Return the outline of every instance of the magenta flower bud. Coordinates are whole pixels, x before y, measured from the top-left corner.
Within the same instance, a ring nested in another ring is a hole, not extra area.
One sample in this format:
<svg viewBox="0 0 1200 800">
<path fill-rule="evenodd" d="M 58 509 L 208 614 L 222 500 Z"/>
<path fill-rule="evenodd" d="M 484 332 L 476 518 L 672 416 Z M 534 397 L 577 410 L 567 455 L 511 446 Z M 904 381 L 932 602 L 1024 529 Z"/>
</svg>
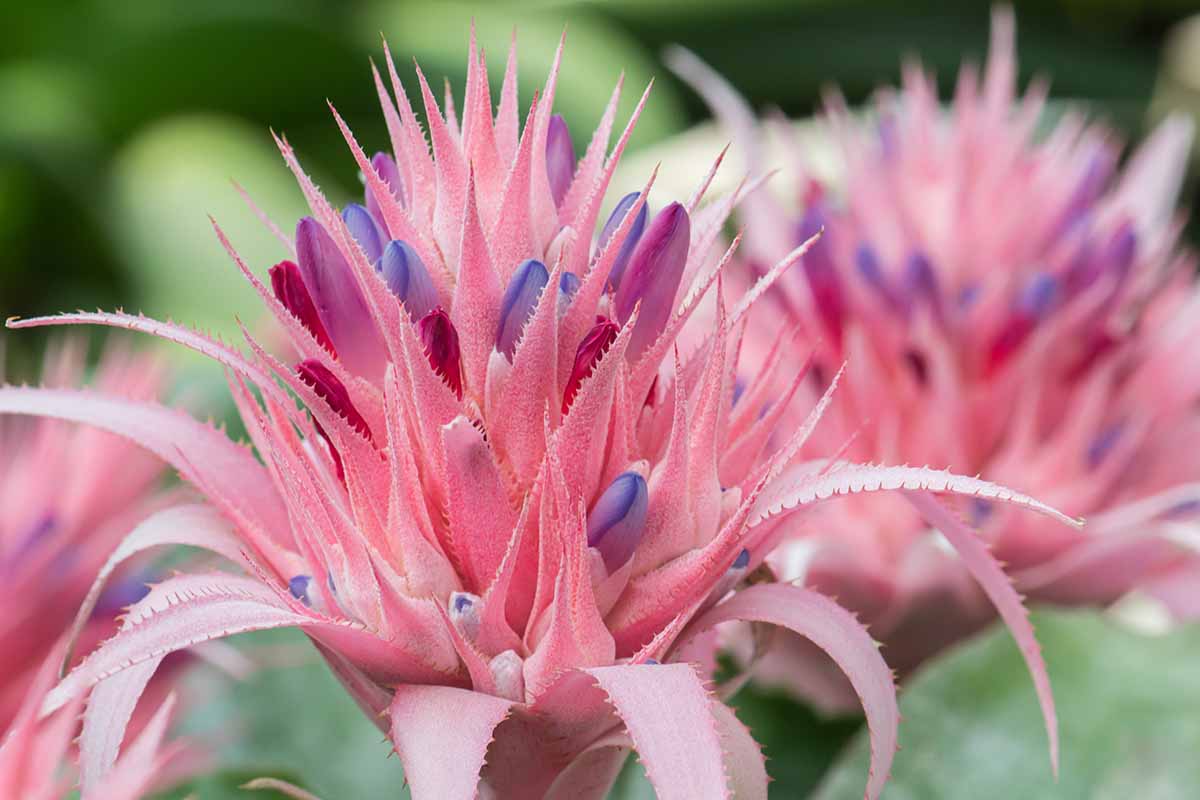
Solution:
<svg viewBox="0 0 1200 800">
<path fill-rule="evenodd" d="M 618 320 L 623 324 L 628 321 L 640 301 L 641 307 L 636 326 L 632 334 L 628 356 L 633 360 L 654 343 L 672 316 L 676 297 L 687 260 L 690 238 L 690 219 L 685 208 L 677 202 L 666 207 L 654 218 L 633 255 L 616 291 L 614 309 Z"/>
<path fill-rule="evenodd" d="M 403 205 L 404 201 L 403 184 L 396 164 L 392 156 L 382 152 L 378 152 L 372 157 L 371 162 L 375 170 L 388 186 L 393 196 Z M 365 207 L 380 227 L 386 229 L 385 220 L 377 200 L 369 187 L 364 192 Z"/>
<path fill-rule="evenodd" d="M 318 396 L 324 400 L 334 412 L 345 419 L 355 430 L 369 439 L 373 438 L 372 433 L 367 423 L 352 403 L 348 392 L 344 385 L 323 363 L 316 359 L 307 359 L 297 364 L 296 370 L 301 380 L 312 388 Z"/>
<path fill-rule="evenodd" d="M 595 325 L 584 338 L 577 349 L 572 369 L 564 393 L 562 408 L 562 413 L 566 414 L 576 395 L 584 379 L 590 375 L 596 363 L 608 349 L 617 337 L 619 329 L 615 323 L 605 317 L 599 316 Z"/>
<path fill-rule="evenodd" d="M 649 205 L 643 204 L 631 225 L 627 235 L 611 267 L 608 278 L 608 290 L 615 291 L 619 285 L 626 266 L 645 229 Z M 640 196 L 640 192 L 633 192 L 622 197 L 613 210 L 601 231 L 596 249 L 598 254 L 603 250 L 622 222 L 625 216 Z"/>
<path fill-rule="evenodd" d="M 546 167 L 552 194 L 556 206 L 561 206 L 573 180 L 576 164 L 576 157 L 568 126 L 564 118 L 556 113 L 549 120 L 546 145 Z"/>
<path fill-rule="evenodd" d="M 297 264 L 285 259 L 268 270 L 274 295 L 287 310 L 305 327 L 318 343 L 336 357 L 336 351 L 302 278 Z"/>
<path fill-rule="evenodd" d="M 511 361 L 527 319 L 533 312 L 542 291 L 548 282 L 549 274 L 544 264 L 534 259 L 528 259 L 518 266 L 510 281 L 501 301 L 500 320 L 496 337 L 496 348 Z"/>
<path fill-rule="evenodd" d="M 418 330 L 431 366 L 454 392 L 461 401 L 462 395 L 461 354 L 457 331 L 443 308 L 439 306 L 435 308 L 422 318 L 418 324 Z"/>
<path fill-rule="evenodd" d="M 375 221 L 366 208 L 357 204 L 349 204 L 344 208 L 342 216 L 352 236 L 363 250 L 369 262 L 374 263 L 379 259 L 382 253 L 382 242 L 383 238 Z"/>
<path fill-rule="evenodd" d="M 561 318 L 569 306 L 581 284 L 580 279 L 573 273 L 564 271 L 561 275 L 558 287 L 558 292 L 557 315 Z"/>
<path fill-rule="evenodd" d="M 381 274 L 389 289 L 402 302 L 410 317 L 415 321 L 421 319 L 440 304 L 438 295 L 423 261 L 411 246 L 402 241 L 393 240 L 384 248 L 382 256 L 376 264 L 376 270 Z"/>
<path fill-rule="evenodd" d="M 370 324 L 370 314 L 350 267 L 327 232 L 314 218 L 304 217 L 296 227 L 296 246 L 300 273 L 309 291 L 318 314 L 340 358 L 350 370 L 362 375 L 376 375 L 379 366 L 386 358 L 376 334 Z"/>
<path fill-rule="evenodd" d="M 639 473 L 625 472 L 618 476 L 602 494 L 596 502 L 588 516 L 587 537 L 588 546 L 598 549 L 609 573 L 613 573 L 632 557 L 641 539 L 644 529 L 648 506 L 648 491 L 646 481 Z"/>
</svg>

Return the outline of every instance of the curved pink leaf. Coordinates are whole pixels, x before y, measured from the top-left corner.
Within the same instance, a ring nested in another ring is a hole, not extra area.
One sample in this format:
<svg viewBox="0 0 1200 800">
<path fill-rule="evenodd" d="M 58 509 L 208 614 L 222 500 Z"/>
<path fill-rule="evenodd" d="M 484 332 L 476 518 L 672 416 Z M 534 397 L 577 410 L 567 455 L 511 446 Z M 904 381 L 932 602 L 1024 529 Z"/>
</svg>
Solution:
<svg viewBox="0 0 1200 800">
<path fill-rule="evenodd" d="M 746 726 L 742 724 L 730 707 L 718 700 L 712 700 L 712 711 L 725 755 L 725 768 L 732 792 L 732 797 L 738 800 L 767 800 L 769 780 L 762 751 Z"/>
<path fill-rule="evenodd" d="M 783 473 L 773 486 L 768 487 L 759 498 L 749 522 L 750 528 L 787 511 L 835 496 L 867 492 L 899 490 L 958 494 L 1015 505 L 1050 517 L 1070 526 L 1081 527 L 1082 523 L 1031 497 L 990 482 L 927 467 L 883 466 L 868 464 L 842 463 L 827 471 L 814 471 L 811 464 L 801 464 L 790 473 Z M 799 475 L 790 480 L 788 475 Z"/>
<path fill-rule="evenodd" d="M 160 665 L 163 657 L 159 656 L 135 665 L 97 684 L 88 698 L 80 740 L 81 785 L 84 793 L 94 790 L 113 768 L 133 712 L 149 681 Z"/>
<path fill-rule="evenodd" d="M 87 623 L 108 579 L 118 566 L 133 555 L 156 546 L 167 545 L 184 545 L 207 549 L 237 563 L 242 562 L 242 547 L 228 523 L 211 507 L 198 504 L 189 504 L 173 507 L 157 512 L 141 522 L 126 536 L 112 553 L 96 577 L 76 616 L 68 637 L 67 650 L 63 660 L 64 671 L 71 661 L 72 649 L 82 630 Z"/>
<path fill-rule="evenodd" d="M 584 669 L 608 696 L 629 734 L 660 800 L 724 800 L 730 796 L 723 767 L 722 749 L 711 707 L 711 699 L 693 668 L 686 664 L 624 665 Z"/>
<path fill-rule="evenodd" d="M 222 574 L 205 576 L 179 576 L 157 586 L 150 596 L 132 608 L 123 628 L 91 654 L 48 694 L 42 712 L 48 714 L 93 685 L 123 670 L 195 644 L 244 632 L 302 625 L 313 620 L 283 606 L 270 590 L 254 579 Z"/>
<path fill-rule="evenodd" d="M 480 773 L 495 729 L 510 713 L 514 703 L 501 698 L 458 688 L 437 686 L 404 685 L 397 687 L 391 707 L 392 739 L 401 760 L 414 800 L 473 800 L 476 796 Z"/>
<path fill-rule="evenodd" d="M 878 798 L 886 782 L 896 750 L 899 713 L 891 671 L 868 633 L 852 614 L 830 599 L 814 591 L 787 584 L 772 583 L 752 586 L 741 590 L 697 619 L 683 635 L 679 649 L 685 649 L 688 641 L 719 624 L 730 621 L 762 622 L 784 627 L 808 639 L 823 650 L 842 668 L 863 705 L 870 736 L 871 764 L 865 795 L 870 800 Z"/>
<path fill-rule="evenodd" d="M 906 493 L 907 498 L 929 523 L 940 530 L 962 558 L 963 564 L 984 590 L 1013 635 L 1030 672 L 1041 708 L 1049 741 L 1049 751 L 1053 772 L 1057 777 L 1059 762 L 1059 744 L 1056 711 L 1048 675 L 1035 635 L 1020 596 L 1012 585 L 999 563 L 976 533 L 960 520 L 936 498 L 926 493 Z"/>
<path fill-rule="evenodd" d="M 59 390 L 18 387 L 0 387 L 0 413 L 27 414 L 61 419 L 92 425 L 132 440 L 173 466 L 188 480 L 202 486 L 212 500 L 235 519 L 247 519 L 257 531 L 278 535 L 290 530 L 286 510 L 267 472 L 248 449 L 233 442 L 221 432 L 196 420 L 186 413 L 155 403 L 118 398 L 84 390 Z M 278 543 L 255 534 L 254 545 L 264 548 L 264 555 L 278 555 Z"/>
</svg>

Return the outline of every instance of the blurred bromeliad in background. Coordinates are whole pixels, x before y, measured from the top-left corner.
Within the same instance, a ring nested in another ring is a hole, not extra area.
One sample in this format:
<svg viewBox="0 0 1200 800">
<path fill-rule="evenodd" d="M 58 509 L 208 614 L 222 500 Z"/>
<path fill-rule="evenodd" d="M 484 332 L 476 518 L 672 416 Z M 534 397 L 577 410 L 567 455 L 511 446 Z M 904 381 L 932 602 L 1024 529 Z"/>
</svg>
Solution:
<svg viewBox="0 0 1200 800">
<path fill-rule="evenodd" d="M 1191 120 L 1171 116 L 1120 167 L 1121 143 L 1110 130 L 1074 109 L 1048 109 L 1043 81 L 1018 94 L 1012 12 L 994 14 L 992 42 L 985 69 L 962 68 L 951 105 L 942 110 L 933 81 L 916 62 L 905 65 L 902 88 L 881 91 L 872 110 L 859 114 L 831 92 L 822 124 L 837 157 L 836 180 L 823 180 L 805 168 L 805 154 L 792 139 L 788 163 L 801 165 L 790 200 L 758 190 L 743 205 L 747 257 L 743 280 L 752 281 L 781 254 L 821 229 L 826 234 L 767 300 L 792 327 L 787 335 L 753 323 L 745 345 L 753 370 L 776 374 L 781 390 L 811 353 L 813 381 L 800 392 L 816 398 L 844 361 L 847 371 L 823 425 L 811 439 L 808 456 L 817 460 L 840 448 L 850 460 L 931 465 L 998 480 L 1090 521 L 1083 531 L 1050 526 L 981 501 L 963 510 L 1023 594 L 1035 602 L 1108 605 L 1136 588 L 1156 598 L 1179 619 L 1200 614 L 1200 572 L 1196 522 L 1200 509 L 1200 295 L 1194 277 L 1196 256 L 1178 243 L 1184 217 L 1175 207 L 1193 137 Z M 804 519 L 770 562 L 780 578 L 801 580 L 852 608 L 884 644 L 885 657 L 901 674 L 993 619 L 990 602 L 938 534 L 901 501 L 883 496 L 846 499 Z M 674 50 L 670 62 L 705 96 L 756 174 L 766 172 L 760 124 L 729 86 L 691 54 Z M 820 706 L 836 708 L 853 696 L 806 643 L 789 636 L 758 667 L 760 680 L 790 686 Z"/>
<path fill-rule="evenodd" d="M 5 583 L 20 602 L 4 603 L 0 616 L 0 730 L 12 722 L 43 659 L 66 634 L 93 581 L 118 543 L 146 516 L 171 504 L 176 493 L 161 487 L 166 472 L 163 462 L 119 437 L 88 427 L 50 420 L 9 416 L 0 418 L 0 561 Z M 135 399 L 156 397 L 166 389 L 166 365 L 160 358 L 131 350 L 126 343 L 114 342 L 103 355 L 90 383 L 92 389 Z M 149 574 L 141 564 L 122 569 L 96 604 L 83 632 L 81 646 L 87 650 L 113 632 L 116 613 L 145 593 Z M 47 356 L 41 383 L 61 388 L 79 388 L 85 384 L 86 342 L 78 337 L 55 344 Z"/>
<path fill-rule="evenodd" d="M 41 718 L 41 701 L 69 656 L 68 640 L 78 643 L 77 652 L 85 653 L 117 630 L 116 615 L 146 594 L 154 573 L 146 559 L 134 559 L 117 570 L 105 591 L 89 597 L 89 588 L 120 542 L 146 517 L 180 499 L 180 491 L 163 488 L 164 462 L 118 436 L 85 426 L 28 417 L 0 418 L 0 572 L 13 599 L 0 609 L 0 730 L 5 731 L 0 756 L 0 798 L 53 798 L 69 796 L 77 779 L 73 746 L 84 704 L 81 697 L 50 718 Z M 178 741 L 162 746 L 175 701 L 166 699 L 167 683 L 157 680 L 137 710 L 125 756 L 114 763 L 119 738 L 106 744 L 84 768 L 90 798 L 136 798 L 196 765 L 198 752 Z M 157 356 L 133 351 L 123 342 L 111 342 L 104 350 L 89 386 L 96 391 L 141 400 L 162 394 L 167 385 L 166 364 Z M 86 345 L 82 338 L 57 342 L 48 353 L 41 380 L 45 385 L 76 389 L 84 384 Z M 86 714 L 84 728 L 106 727 L 112 721 Z"/>
</svg>

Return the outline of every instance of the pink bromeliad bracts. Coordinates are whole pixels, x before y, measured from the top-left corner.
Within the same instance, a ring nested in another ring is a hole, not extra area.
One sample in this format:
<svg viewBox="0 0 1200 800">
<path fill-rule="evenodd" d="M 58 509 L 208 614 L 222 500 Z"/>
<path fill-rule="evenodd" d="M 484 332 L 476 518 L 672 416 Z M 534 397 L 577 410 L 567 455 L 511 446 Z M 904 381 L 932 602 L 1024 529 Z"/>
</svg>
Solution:
<svg viewBox="0 0 1200 800">
<path fill-rule="evenodd" d="M 781 345 L 769 313 L 752 320 L 743 347 L 752 370 L 766 364 L 786 381 L 814 346 L 814 374 L 827 377 L 845 361 L 849 364 L 827 414 L 801 455 L 817 459 L 853 436 L 847 459 L 934 465 L 998 480 L 1090 521 L 1085 531 L 1050 525 L 980 500 L 968 516 L 1022 593 L 1041 602 L 1107 605 L 1136 587 L 1160 598 L 1180 618 L 1199 614 L 1200 567 L 1193 524 L 1200 506 L 1200 361 L 1195 343 L 1200 327 L 1195 255 L 1180 249 L 1174 208 L 1193 135 L 1185 119 L 1166 119 L 1118 172 L 1119 144 L 1110 133 L 1071 109 L 1045 128 L 1045 85 L 1037 82 L 1018 100 L 1012 12 L 1000 10 L 994 18 L 990 55 L 981 80 L 973 66 L 962 69 L 952 105 L 940 107 L 933 79 L 912 63 L 905 68 L 903 90 L 882 92 L 870 119 L 857 118 L 832 94 L 824 120 L 841 156 L 834 186 L 800 175 L 797 215 L 764 191 L 744 202 L 749 274 L 821 227 L 826 234 L 763 302 L 797 328 L 796 342 Z M 781 578 L 803 581 L 852 608 L 881 642 L 888 662 L 904 675 L 930 655 L 988 622 L 995 613 L 959 559 L 945 549 L 923 519 L 895 497 L 860 497 L 828 505 L 794 525 L 794 539 L 770 559 Z M 823 706 L 843 706 L 854 697 L 821 655 L 793 636 L 759 666 L 762 679 L 790 685 Z M 699 88 L 754 161 L 761 160 L 758 125 L 736 93 L 694 57 L 677 50 L 672 64 Z M 804 391 L 819 396 L 825 384 L 819 380 Z"/>
<path fill-rule="evenodd" d="M 20 601 L 0 606 L 0 731 L 13 721 L 44 658 L 70 626 L 95 577 L 114 548 L 137 522 L 174 499 L 156 486 L 166 472 L 163 462 L 126 440 L 94 428 L 55 421 L 0 417 L 0 570 Z M 106 349 L 92 382 L 96 390 L 142 400 L 154 398 L 165 388 L 162 361 L 117 345 Z M 146 580 L 137 570 L 127 570 L 115 580 L 86 623 L 83 645 L 90 648 L 112 633 L 112 619 L 121 607 L 139 598 Z M 84 384 L 85 348 L 81 339 L 54 344 L 43 369 L 42 385 L 73 389 Z"/>
<path fill-rule="evenodd" d="M 36 413 L 88 422 L 135 439 L 177 467 L 211 504 L 168 511 L 147 523 L 122 552 L 179 542 L 210 548 L 245 569 L 172 577 L 129 611 L 123 631 L 100 647 L 49 694 L 47 711 L 94 686 L 118 720 L 159 659 L 177 648 L 241 632 L 289 626 L 305 631 L 363 710 L 389 732 L 417 800 L 603 796 L 633 747 L 661 798 L 765 798 L 767 777 L 757 743 L 706 685 L 719 623 L 751 621 L 783 626 L 812 641 L 845 669 L 867 712 L 874 761 L 866 796 L 878 797 L 894 754 L 898 716 L 891 674 L 867 632 L 847 612 L 819 593 L 785 583 L 745 584 L 780 535 L 780 523 L 835 494 L 903 489 L 945 532 L 1003 605 L 1020 603 L 982 546 L 935 493 L 1006 502 L 1071 522 L 1046 505 L 991 484 L 934 470 L 797 462 L 829 395 L 800 426 L 780 427 L 784 403 L 765 381 L 753 381 L 734 403 L 740 341 L 755 302 L 809 244 L 791 251 L 729 308 L 719 296 L 725 256 L 713 251 L 735 197 L 699 207 L 707 180 L 690 200 L 647 212 L 650 184 L 622 200 L 602 227 L 600 210 L 637 113 L 608 153 L 619 87 L 583 157 L 576 160 L 564 121 L 552 114 L 558 60 L 521 127 L 518 120 L 515 49 L 510 54 L 495 118 L 484 59 L 472 43 L 461 124 L 447 102 L 445 115 L 418 72 L 432 154 L 388 56 L 392 93 L 375 73 L 393 152 L 368 157 L 337 118 L 366 181 L 366 203 L 335 211 L 306 176 L 287 142 L 278 143 L 313 211 L 283 243 L 295 255 L 271 268 L 269 287 L 249 269 L 217 230 L 235 262 L 290 336 L 296 360 L 281 364 L 247 333 L 251 358 L 179 326 L 118 314 L 76 314 L 15 324 L 100 323 L 147 331 L 207 353 L 226 368 L 254 450 L 179 412 L 151 403 L 47 389 L 0 389 L 0 412 Z M 1036 645 L 1022 617 L 1014 626 L 1035 675 L 1054 747 L 1053 706 Z M 682 353 L 676 338 L 715 285 L 717 322 Z"/>
<path fill-rule="evenodd" d="M 0 607 L 0 761 L 0 798 L 46 799 L 70 796 L 75 780 L 73 740 L 78 732 L 84 697 L 74 697 L 65 709 L 39 720 L 41 702 L 66 656 L 63 644 L 74 619 L 78 650 L 91 649 L 117 630 L 116 613 L 146 593 L 146 563 L 136 558 L 119 569 L 103 592 L 88 593 L 113 550 L 139 521 L 178 500 L 178 493 L 158 487 L 166 469 L 164 463 L 127 440 L 97 429 L 50 419 L 0 418 L 0 568 L 15 600 Z M 114 756 L 84 766 L 85 798 L 137 798 L 185 768 L 200 753 L 178 741 L 162 746 L 174 701 L 166 702 L 166 683 L 158 681 L 137 715 L 134 731 L 119 760 L 115 759 L 121 738 L 105 743 Z M 165 370 L 161 359 L 116 344 L 106 347 L 91 383 L 96 390 L 140 402 L 153 398 L 165 388 Z M 42 384 L 52 387 L 80 387 L 84 382 L 85 348 L 81 339 L 54 344 L 43 369 Z M 95 727 L 95 716 L 90 710 L 84 715 L 84 728 Z"/>
</svg>

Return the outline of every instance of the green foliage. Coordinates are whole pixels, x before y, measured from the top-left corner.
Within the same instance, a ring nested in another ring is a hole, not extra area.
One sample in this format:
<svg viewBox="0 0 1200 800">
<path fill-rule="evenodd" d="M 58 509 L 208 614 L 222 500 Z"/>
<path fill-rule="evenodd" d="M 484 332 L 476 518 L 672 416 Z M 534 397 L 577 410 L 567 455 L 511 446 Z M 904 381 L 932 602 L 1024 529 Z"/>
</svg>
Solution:
<svg viewBox="0 0 1200 800">
<path fill-rule="evenodd" d="M 923 669 L 902 694 L 900 748 L 884 798 L 888 800 L 933 800 L 969 797 L 974 800 L 1103 799 L 1175 800 L 1193 796 L 1200 783 L 1200 669 L 1200 626 L 1159 637 L 1146 637 L 1118 627 L 1111 619 L 1093 612 L 1042 612 L 1033 616 L 1055 691 L 1062 736 L 1062 766 L 1057 784 L 1051 774 L 1045 737 L 1030 680 L 1008 632 L 995 627 Z M 861 798 L 868 761 L 866 738 L 859 735 L 816 796 L 820 800 L 857 800 Z"/>
</svg>

